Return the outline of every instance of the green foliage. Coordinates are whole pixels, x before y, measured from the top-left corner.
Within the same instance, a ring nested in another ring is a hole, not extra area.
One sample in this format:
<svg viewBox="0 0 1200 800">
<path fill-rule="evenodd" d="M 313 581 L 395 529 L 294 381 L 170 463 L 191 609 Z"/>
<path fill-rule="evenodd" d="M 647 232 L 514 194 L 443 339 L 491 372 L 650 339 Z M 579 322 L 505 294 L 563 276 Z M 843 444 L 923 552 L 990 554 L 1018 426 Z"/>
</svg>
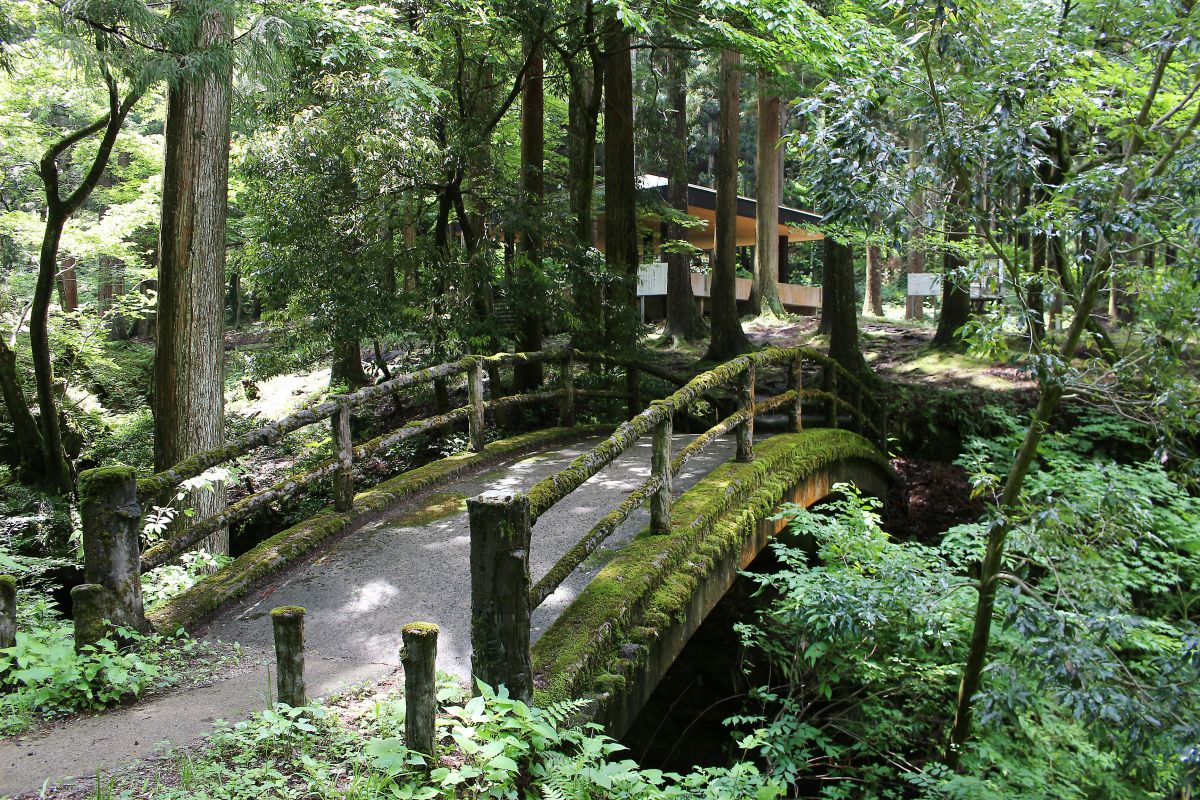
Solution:
<svg viewBox="0 0 1200 800">
<path fill-rule="evenodd" d="M 280 705 L 234 725 L 219 723 L 208 750 L 199 756 L 181 755 L 178 786 L 143 787 L 113 796 L 165 799 L 247 800 L 264 796 L 409 800 L 471 798 L 506 798 L 643 799 L 770 800 L 782 796 L 782 787 L 746 763 L 727 769 L 706 769 L 684 776 L 639 768 L 633 761 L 613 758 L 624 748 L 591 726 L 577 727 L 568 722 L 583 706 L 575 701 L 537 710 L 481 684 L 480 695 L 466 701 L 458 684 L 442 681 L 438 701 L 449 704 L 438 718 L 438 758 L 432 763 L 406 748 L 402 739 L 404 708 L 402 699 L 391 695 L 376 700 L 369 708 L 348 714 L 322 705 L 296 709 Z"/>
<path fill-rule="evenodd" d="M 784 569 L 755 579 L 777 597 L 756 625 L 744 626 L 744 638 L 781 679 L 756 692 L 759 711 L 731 719 L 743 734 L 742 747 L 755 749 L 777 775 L 797 787 L 819 784 L 821 797 L 1042 797 L 1119 798 L 1161 796 L 1195 784 L 1194 740 L 1200 727 L 1200 632 L 1193 621 L 1200 556 L 1200 501 L 1179 487 L 1149 454 L 1143 433 L 1119 418 L 1083 415 L 1073 431 L 1047 436 L 1014 521 L 984 688 L 976 699 L 980 732 L 964 759 L 963 775 L 950 774 L 940 763 L 975 604 L 974 576 L 986 536 L 986 523 L 957 526 L 935 547 L 891 540 L 881 528 L 876 503 L 844 487 L 847 496 L 829 505 L 829 516 L 790 506 L 782 510 L 798 539 L 775 545 Z M 1006 411 L 992 410 L 993 421 L 1011 426 L 1007 435 L 970 441 L 965 457 L 979 493 L 994 491 L 1011 458 L 1019 421 Z"/>
<path fill-rule="evenodd" d="M 150 609 L 180 594 L 194 585 L 199 581 L 232 561 L 231 557 L 218 554 L 211 554 L 203 549 L 182 554 L 179 564 L 168 564 L 145 573 L 141 577 L 143 600 L 146 608 Z"/>
<path fill-rule="evenodd" d="M 145 636 L 129 629 L 115 629 L 113 638 L 107 638 L 76 651 L 71 623 L 57 618 L 48 604 L 43 603 L 31 626 L 17 632 L 15 647 L 0 651 L 0 735 L 9 735 L 25 729 L 40 719 L 50 719 L 79 711 L 100 709 L 180 682 L 184 668 L 195 662 L 209 661 L 211 669 L 223 662 L 213 657 L 212 646 L 182 637 Z"/>
</svg>

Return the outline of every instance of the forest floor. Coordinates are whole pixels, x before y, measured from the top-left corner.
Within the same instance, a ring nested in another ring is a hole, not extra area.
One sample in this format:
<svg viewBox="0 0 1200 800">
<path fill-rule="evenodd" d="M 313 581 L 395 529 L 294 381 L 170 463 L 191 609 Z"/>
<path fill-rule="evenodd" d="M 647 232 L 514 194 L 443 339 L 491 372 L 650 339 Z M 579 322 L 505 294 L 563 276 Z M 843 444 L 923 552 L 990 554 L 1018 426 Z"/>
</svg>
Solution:
<svg viewBox="0 0 1200 800">
<path fill-rule="evenodd" d="M 438 668 L 464 681 L 469 680 L 469 533 L 464 499 L 487 490 L 524 488 L 565 466 L 595 441 L 585 441 L 549 452 L 526 457 L 453 482 L 424 497 L 401 504 L 388 514 L 288 569 L 251 596 L 226 610 L 198 633 L 202 638 L 241 643 L 244 659 L 207 685 L 175 691 L 101 714 L 79 716 L 0 743 L 0 796 L 77 798 L 93 796 L 92 776 L 122 771 L 149 774 L 163 768 L 177 750 L 195 746 L 219 718 L 235 721 L 270 705 L 273 665 L 269 610 L 282 604 L 306 607 L 306 678 L 312 698 L 342 692 L 361 682 L 387 679 L 397 671 L 401 626 L 409 621 L 428 620 L 440 625 Z M 538 580 L 574 542 L 649 474 L 650 443 L 647 438 L 537 520 L 533 531 L 532 576 Z M 636 513 L 533 614 L 533 634 L 537 638 L 623 543 L 649 523 L 646 510 Z M 675 489 L 682 492 L 730 456 L 733 442 L 721 439 L 690 462 Z M 691 437 L 680 435 L 678 449 Z"/>
</svg>

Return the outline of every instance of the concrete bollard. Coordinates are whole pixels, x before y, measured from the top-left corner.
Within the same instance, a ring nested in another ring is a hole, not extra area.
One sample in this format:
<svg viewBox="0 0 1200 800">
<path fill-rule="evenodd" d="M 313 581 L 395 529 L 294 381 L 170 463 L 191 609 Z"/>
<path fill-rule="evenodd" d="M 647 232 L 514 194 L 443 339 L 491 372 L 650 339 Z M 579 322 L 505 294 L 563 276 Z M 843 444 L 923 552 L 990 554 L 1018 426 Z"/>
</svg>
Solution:
<svg viewBox="0 0 1200 800">
<path fill-rule="evenodd" d="M 435 756 L 436 735 L 435 718 L 437 705 L 436 690 L 436 658 L 439 629 L 437 625 L 426 622 L 413 622 L 402 627 L 403 646 L 400 652 L 400 658 L 405 672 L 405 743 L 409 749 L 431 758 Z"/>
<path fill-rule="evenodd" d="M 468 420 L 469 424 L 469 431 L 470 449 L 474 452 L 481 452 L 486 448 L 485 427 L 485 413 L 482 360 L 477 358 L 472 363 L 467 372 L 467 379 L 468 397 L 471 409 Z"/>
<path fill-rule="evenodd" d="M 307 702 L 304 675 L 304 618 L 306 611 L 303 607 L 295 606 L 276 607 L 271 612 L 276 658 L 276 674 L 277 702 L 294 707 L 304 706 Z"/>
<path fill-rule="evenodd" d="M 660 479 L 660 487 L 651 497 L 650 507 L 651 517 L 651 532 L 658 534 L 669 533 L 671 524 L 672 484 L 670 466 L 671 462 L 673 419 L 669 413 L 653 430 L 652 441 L 651 475 Z"/>
<path fill-rule="evenodd" d="M 528 497 L 523 494 L 493 491 L 468 500 L 470 535 L 472 675 L 492 687 L 505 685 L 512 697 L 527 702 L 532 700 L 532 678 L 529 595 L 530 588 L 529 553 L 531 537 L 531 523 Z"/>
<path fill-rule="evenodd" d="M 803 361 L 802 357 L 796 357 L 790 366 L 789 377 L 789 388 L 796 390 L 796 397 L 788 415 L 789 427 L 789 432 L 801 432 L 803 428 L 803 405 L 802 401 L 803 389 Z"/>
<path fill-rule="evenodd" d="M 144 615 L 141 585 L 139 526 L 142 511 L 137 499 L 136 472 L 130 467 L 111 467 L 84 471 L 79 478 L 79 488 L 86 584 L 75 587 L 71 592 L 75 633 L 75 645 L 77 649 L 100 640 L 107 634 L 108 623 L 148 634 L 151 628 Z"/>
</svg>

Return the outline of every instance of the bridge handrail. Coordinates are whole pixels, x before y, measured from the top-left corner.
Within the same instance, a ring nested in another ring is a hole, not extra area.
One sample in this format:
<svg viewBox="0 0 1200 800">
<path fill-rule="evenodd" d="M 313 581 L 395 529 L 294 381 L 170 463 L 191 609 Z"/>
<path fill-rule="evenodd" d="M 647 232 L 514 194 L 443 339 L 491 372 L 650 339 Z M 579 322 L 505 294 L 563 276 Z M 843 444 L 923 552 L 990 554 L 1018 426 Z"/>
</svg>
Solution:
<svg viewBox="0 0 1200 800">
<path fill-rule="evenodd" d="M 531 613 L 642 504 L 650 500 L 650 533 L 668 533 L 671 525 L 672 478 L 680 472 L 687 461 L 725 432 L 737 431 L 737 461 L 752 460 L 754 419 L 758 415 L 787 405 L 791 431 L 803 429 L 803 400 L 816 399 L 824 401 L 827 425 L 838 427 L 843 409 L 849 409 L 851 422 L 862 432 L 872 431 L 881 445 L 886 445 L 886 419 L 878 426 L 861 408 L 865 402 L 885 413 L 885 407 L 869 393 L 863 381 L 827 355 L 802 346 L 769 349 L 742 355 L 698 375 L 666 398 L 657 400 L 616 427 L 612 434 L 558 472 L 539 481 L 527 491 L 492 491 L 467 500 L 471 534 L 472 630 L 472 675 L 490 685 L 506 684 L 513 696 L 526 701 L 532 698 L 533 682 L 530 648 Z M 652 431 L 653 439 L 650 475 L 566 552 L 535 585 L 530 581 L 529 560 L 532 529 L 535 521 Z M 738 408 L 671 458 L 673 417 L 710 390 L 736 383 Z M 790 389 L 758 403 L 755 398 L 757 368 L 787 364 Z M 807 389 L 803 386 L 805 362 L 822 365 L 826 389 Z M 841 388 L 852 392 L 853 403 L 843 398 Z"/>
<path fill-rule="evenodd" d="M 634 370 L 642 366 L 637 359 L 612 357 L 560 348 L 528 353 L 500 353 L 485 356 L 475 355 L 398 376 L 348 395 L 334 397 L 238 437 L 228 445 L 199 454 L 153 476 L 138 481 L 138 496 L 142 501 L 163 496 L 188 479 L 279 440 L 291 432 L 332 418 L 337 454 L 303 474 L 292 476 L 243 498 L 202 519 L 191 521 L 183 531 L 146 549 L 141 560 L 142 572 L 164 565 L 218 531 L 331 476 L 343 486 L 340 492 L 335 485 L 335 508 L 346 511 L 352 499 L 352 464 L 408 439 L 468 419 L 473 450 L 481 450 L 484 445 L 484 415 L 485 411 L 562 399 L 561 420 L 570 425 L 576 398 L 620 398 L 640 402 L 638 393 L 574 387 L 573 375 L 568 377 L 564 368 L 562 388 L 483 399 L 482 372 L 484 366 L 513 363 L 561 363 L 573 370 L 574 360 L 604 362 Z M 355 446 L 350 440 L 349 412 L 374 399 L 381 399 L 401 389 L 430 383 L 466 372 L 470 405 L 412 421 Z"/>
</svg>

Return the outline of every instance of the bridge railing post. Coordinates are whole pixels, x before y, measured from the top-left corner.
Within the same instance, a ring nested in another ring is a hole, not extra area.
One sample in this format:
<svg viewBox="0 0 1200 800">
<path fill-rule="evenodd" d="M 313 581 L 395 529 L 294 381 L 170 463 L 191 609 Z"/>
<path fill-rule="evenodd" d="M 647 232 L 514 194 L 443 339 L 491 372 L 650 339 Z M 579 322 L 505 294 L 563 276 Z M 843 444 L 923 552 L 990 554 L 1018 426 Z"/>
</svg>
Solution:
<svg viewBox="0 0 1200 800">
<path fill-rule="evenodd" d="M 837 402 L 838 395 L 838 378 L 836 370 L 832 365 L 826 365 L 824 377 L 825 391 L 828 395 L 826 402 L 826 418 L 827 426 L 833 428 L 839 428 L 839 406 Z"/>
<path fill-rule="evenodd" d="M 559 419 L 560 426 L 568 427 L 575 425 L 575 398 L 574 375 L 574 354 L 569 350 L 564 356 L 561 371 L 562 396 L 560 400 Z"/>
<path fill-rule="evenodd" d="M 652 444 L 651 475 L 659 479 L 659 487 L 651 497 L 650 507 L 651 521 L 651 531 L 656 534 L 670 533 L 672 494 L 671 466 L 672 452 L 673 414 L 667 413 L 662 420 L 653 429 Z"/>
<path fill-rule="evenodd" d="M 853 429 L 860 434 L 864 434 L 866 430 L 863 415 L 863 399 L 864 393 L 862 383 L 856 380 L 853 384 L 853 400 L 855 411 L 853 423 Z"/>
<path fill-rule="evenodd" d="M 802 398 L 803 392 L 803 360 L 800 356 L 791 362 L 789 369 L 789 388 L 795 390 L 796 396 L 788 414 L 788 428 L 790 432 L 801 432 L 803 428 L 802 414 L 803 410 Z"/>
<path fill-rule="evenodd" d="M 753 460 L 754 420 L 755 388 L 755 365 L 751 362 L 745 371 L 740 377 L 738 385 L 738 409 L 747 411 L 747 418 L 737 427 L 737 449 L 736 460 L 740 462 L 747 462 Z"/>
<path fill-rule="evenodd" d="M 304 635 L 304 618 L 307 610 L 299 606 L 285 606 L 272 609 L 271 616 L 276 659 L 276 702 L 299 708 L 307 704 L 305 680 Z"/>
<path fill-rule="evenodd" d="M 627 416 L 631 418 L 635 416 L 643 410 L 640 386 L 640 370 L 636 364 L 629 364 L 626 368 L 626 391 L 628 395 L 628 412 Z"/>
<path fill-rule="evenodd" d="M 0 573 L 0 651 L 15 646 L 16 622 L 16 598 L 17 582 L 14 576 Z M 1 672 L 0 677 L 4 677 Z"/>
<path fill-rule="evenodd" d="M 137 496 L 135 469 L 126 467 L 111 467 L 84 471 L 79 478 L 80 510 L 84 559 L 84 582 L 71 590 L 76 649 L 95 643 L 109 634 L 111 626 L 126 627 L 146 634 L 151 629 L 144 614 L 141 580 L 140 523 L 141 509 Z"/>
<path fill-rule="evenodd" d="M 333 481 L 333 503 L 336 511 L 347 511 L 351 509 L 354 495 L 353 478 L 353 447 L 351 431 L 351 408 L 346 397 L 340 396 L 335 398 L 338 408 L 331 420 L 333 437 L 338 465 Z"/>
<path fill-rule="evenodd" d="M 530 646 L 530 587 L 529 554 L 532 522 L 528 497 L 522 493 L 490 491 L 468 500 L 470 531 L 471 617 L 472 673 L 475 678 L 493 687 L 505 685 L 512 697 L 528 702 L 532 699 L 532 670 Z"/>
<path fill-rule="evenodd" d="M 469 429 L 470 449 L 475 452 L 481 452 L 486 447 L 485 432 L 485 412 L 483 386 L 483 366 L 482 359 L 474 358 L 467 372 L 467 382 L 469 402 L 471 409 L 469 417 Z"/>
<path fill-rule="evenodd" d="M 402 629 L 402 646 L 400 657 L 404 669 L 405 689 L 405 743 L 407 748 L 431 758 L 435 755 L 436 728 L 435 719 L 437 706 L 436 665 L 437 644 L 439 629 L 437 625 L 425 622 L 416 622 L 405 625 Z"/>
</svg>

